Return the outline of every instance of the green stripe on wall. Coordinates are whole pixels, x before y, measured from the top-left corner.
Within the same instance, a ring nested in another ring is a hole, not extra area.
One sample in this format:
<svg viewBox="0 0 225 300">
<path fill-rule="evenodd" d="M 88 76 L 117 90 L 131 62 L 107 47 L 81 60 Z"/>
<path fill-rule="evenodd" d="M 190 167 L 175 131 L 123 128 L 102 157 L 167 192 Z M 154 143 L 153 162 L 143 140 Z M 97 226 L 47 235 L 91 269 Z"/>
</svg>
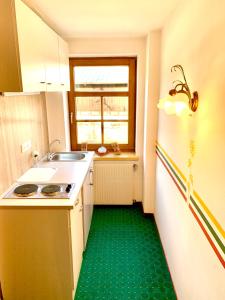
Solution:
<svg viewBox="0 0 225 300">
<path fill-rule="evenodd" d="M 158 147 L 157 145 L 156 148 L 159 153 L 160 153 L 164 160 L 167 164 L 170 169 L 177 179 L 183 188 L 186 193 L 186 189 L 187 190 L 185 185 L 179 177 L 173 168 L 165 157 L 161 151 Z"/>
<path fill-rule="evenodd" d="M 220 239 L 208 221 L 205 216 L 200 209 L 195 201 L 191 195 L 190 198 L 190 199 L 196 209 L 200 215 L 202 219 L 203 219 L 209 230 L 220 247 L 223 253 L 225 254 L 225 247 Z"/>
<path fill-rule="evenodd" d="M 194 196 L 190 195 L 190 200 L 192 204 L 195 208 L 199 214 L 203 222 L 201 225 L 204 228 L 208 229 L 214 238 L 216 243 L 212 245 L 211 246 L 215 247 L 214 251 L 218 246 L 218 250 L 220 248 L 224 255 L 225 253 L 225 245 L 209 222 L 210 218 L 208 220 L 204 213 L 203 214 L 204 210 L 201 210 L 201 206 L 198 206 L 197 201 L 198 203 L 198 199 L 194 200 Z M 179 182 L 182 187 L 187 192 L 187 188 L 184 181 L 184 178 L 180 178 L 177 173 L 178 172 L 179 174 L 180 170 L 176 167 L 178 171 L 176 173 L 173 163 L 172 158 L 171 160 L 171 164 L 165 156 L 167 155 L 167 154 L 164 149 L 165 154 L 163 153 L 158 145 L 156 145 L 156 151 L 161 158 L 162 158 L 164 162 L 168 167 Z M 221 257 L 222 261 L 224 262 L 223 258 Z M 218 252 L 217 256 L 220 255 Z"/>
</svg>

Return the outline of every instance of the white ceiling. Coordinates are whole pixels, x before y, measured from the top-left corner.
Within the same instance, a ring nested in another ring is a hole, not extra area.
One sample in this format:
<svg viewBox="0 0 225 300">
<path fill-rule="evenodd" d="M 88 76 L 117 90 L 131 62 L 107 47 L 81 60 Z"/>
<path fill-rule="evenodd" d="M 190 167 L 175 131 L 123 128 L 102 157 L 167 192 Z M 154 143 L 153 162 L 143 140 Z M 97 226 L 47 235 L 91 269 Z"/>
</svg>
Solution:
<svg viewBox="0 0 225 300">
<path fill-rule="evenodd" d="M 145 35 L 151 30 L 157 29 L 162 27 L 166 19 L 170 14 L 182 0 L 22 0 L 32 8 L 37 11 L 42 18 L 65 38 L 82 37 L 103 37 L 136 36 L 141 36 Z"/>
</svg>

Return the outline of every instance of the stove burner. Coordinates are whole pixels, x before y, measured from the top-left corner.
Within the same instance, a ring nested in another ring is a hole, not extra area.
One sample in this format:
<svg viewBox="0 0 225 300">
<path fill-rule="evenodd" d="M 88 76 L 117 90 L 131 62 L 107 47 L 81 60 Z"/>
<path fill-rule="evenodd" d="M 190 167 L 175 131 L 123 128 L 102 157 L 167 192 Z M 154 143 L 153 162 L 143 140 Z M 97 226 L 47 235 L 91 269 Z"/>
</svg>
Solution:
<svg viewBox="0 0 225 300">
<path fill-rule="evenodd" d="M 38 188 L 38 186 L 34 184 L 23 184 L 25 185 L 18 186 L 14 191 L 15 194 L 19 197 L 29 197 L 33 195 L 37 192 Z"/>
<path fill-rule="evenodd" d="M 48 185 L 44 187 L 43 187 L 41 191 L 41 193 L 45 195 L 46 196 L 53 196 L 57 195 L 58 192 L 60 192 L 60 186 L 58 185 Z"/>
</svg>

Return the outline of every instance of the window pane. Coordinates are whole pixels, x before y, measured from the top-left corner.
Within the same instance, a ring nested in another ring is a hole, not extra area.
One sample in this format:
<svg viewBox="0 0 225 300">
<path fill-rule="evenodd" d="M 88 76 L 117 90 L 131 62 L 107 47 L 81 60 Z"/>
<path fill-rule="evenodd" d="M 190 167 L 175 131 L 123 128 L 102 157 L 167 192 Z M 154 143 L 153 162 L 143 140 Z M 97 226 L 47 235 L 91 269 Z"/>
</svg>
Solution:
<svg viewBox="0 0 225 300">
<path fill-rule="evenodd" d="M 106 120 L 110 119 L 111 120 L 128 120 L 128 101 L 129 103 L 128 97 L 103 97 L 103 118 Z"/>
<path fill-rule="evenodd" d="M 81 92 L 90 91 L 88 92 L 95 91 L 128 91 L 129 73 L 129 66 L 75 66 L 74 69 L 75 87 L 75 91 L 83 91 Z"/>
<path fill-rule="evenodd" d="M 104 143 L 109 144 L 115 142 L 119 143 L 120 144 L 128 144 L 128 122 L 104 122 Z"/>
<path fill-rule="evenodd" d="M 78 144 L 80 144 L 84 142 L 86 142 L 89 144 L 101 144 L 101 123 L 99 122 L 77 122 L 77 134 Z"/>
<path fill-rule="evenodd" d="M 76 110 L 76 119 L 79 120 L 100 120 L 101 118 L 101 98 L 99 97 L 77 97 L 75 98 Z"/>
</svg>

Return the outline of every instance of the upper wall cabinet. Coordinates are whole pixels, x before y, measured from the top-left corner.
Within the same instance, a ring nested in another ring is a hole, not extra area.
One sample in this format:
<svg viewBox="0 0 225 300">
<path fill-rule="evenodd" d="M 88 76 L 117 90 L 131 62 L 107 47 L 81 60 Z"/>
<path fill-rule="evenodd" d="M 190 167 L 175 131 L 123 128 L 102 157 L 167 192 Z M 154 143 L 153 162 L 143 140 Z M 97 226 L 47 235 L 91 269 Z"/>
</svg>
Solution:
<svg viewBox="0 0 225 300">
<path fill-rule="evenodd" d="M 69 91 L 70 89 L 70 84 L 69 71 L 68 52 L 68 44 L 60 37 L 58 38 L 59 48 L 59 58 L 60 76 L 60 81 L 61 89 L 64 90 Z"/>
<path fill-rule="evenodd" d="M 1 38 L 0 43 L 1 47 L 0 54 L 0 91 L 7 92 L 23 92 L 50 91 L 56 91 L 69 90 L 69 72 L 68 49 L 67 43 L 63 40 L 50 28 L 44 23 L 42 19 L 38 16 L 20 0 L 1 0 L 0 5 L 0 30 Z"/>
</svg>

